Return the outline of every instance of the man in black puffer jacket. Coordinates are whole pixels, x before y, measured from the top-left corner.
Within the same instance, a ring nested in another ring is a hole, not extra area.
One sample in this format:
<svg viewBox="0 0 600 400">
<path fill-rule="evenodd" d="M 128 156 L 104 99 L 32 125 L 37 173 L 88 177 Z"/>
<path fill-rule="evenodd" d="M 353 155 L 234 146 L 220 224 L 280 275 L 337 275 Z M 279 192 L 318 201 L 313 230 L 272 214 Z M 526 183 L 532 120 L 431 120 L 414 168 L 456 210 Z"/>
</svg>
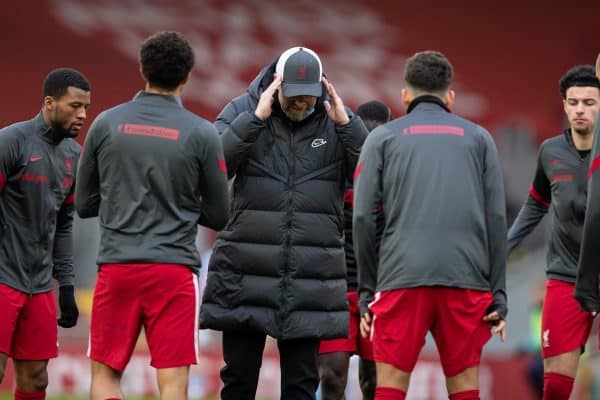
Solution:
<svg viewBox="0 0 600 400">
<path fill-rule="evenodd" d="M 348 329 L 343 228 L 343 199 L 345 178 L 353 173 L 367 131 L 361 120 L 346 109 L 334 88 L 323 76 L 320 58 L 309 48 L 295 47 L 285 51 L 277 60 L 263 69 L 244 94 L 227 105 L 217 118 L 216 126 L 222 137 L 228 173 L 233 182 L 231 219 L 218 236 L 210 263 L 201 314 L 201 327 L 223 331 L 223 351 L 226 364 L 220 373 L 224 383 L 221 399 L 254 399 L 266 336 L 277 338 L 281 358 L 282 400 L 314 399 L 319 380 L 317 365 L 317 350 L 321 339 L 345 337 Z"/>
</svg>

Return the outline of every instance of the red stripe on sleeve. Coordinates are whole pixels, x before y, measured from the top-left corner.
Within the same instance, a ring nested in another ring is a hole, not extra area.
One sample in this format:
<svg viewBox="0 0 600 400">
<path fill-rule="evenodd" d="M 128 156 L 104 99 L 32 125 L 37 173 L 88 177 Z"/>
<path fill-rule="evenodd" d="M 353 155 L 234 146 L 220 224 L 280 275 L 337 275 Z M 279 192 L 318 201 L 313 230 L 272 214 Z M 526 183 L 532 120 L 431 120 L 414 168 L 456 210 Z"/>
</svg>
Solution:
<svg viewBox="0 0 600 400">
<path fill-rule="evenodd" d="M 599 168 L 600 168 L 600 156 L 594 159 L 590 165 L 588 172 L 588 178 L 590 178 L 595 171 Z"/>
<path fill-rule="evenodd" d="M 0 190 L 4 188 L 6 184 L 6 180 L 4 175 L 0 172 Z"/>
<path fill-rule="evenodd" d="M 220 169 L 226 174 L 227 174 L 227 169 L 226 162 L 222 159 L 220 159 L 218 160 Z"/>
<path fill-rule="evenodd" d="M 536 201 L 546 207 L 549 207 L 550 203 L 550 201 L 543 198 L 535 189 L 533 185 L 531 185 L 529 191 L 530 196 Z"/>
<path fill-rule="evenodd" d="M 72 193 L 64 200 L 63 204 L 65 205 L 69 205 L 74 203 L 75 198 L 75 194 L 73 193 Z"/>
<path fill-rule="evenodd" d="M 359 163 L 356 168 L 353 176 L 353 180 L 356 181 L 358 178 L 363 168 L 363 163 Z"/>
</svg>

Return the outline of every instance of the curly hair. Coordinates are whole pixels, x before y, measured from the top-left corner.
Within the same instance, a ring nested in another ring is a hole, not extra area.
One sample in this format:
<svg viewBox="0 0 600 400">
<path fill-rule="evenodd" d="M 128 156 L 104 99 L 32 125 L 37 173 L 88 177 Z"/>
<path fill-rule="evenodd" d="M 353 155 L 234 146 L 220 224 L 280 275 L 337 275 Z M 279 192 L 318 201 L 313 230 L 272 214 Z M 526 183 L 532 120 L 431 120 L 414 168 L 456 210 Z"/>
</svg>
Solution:
<svg viewBox="0 0 600 400">
<path fill-rule="evenodd" d="M 359 116 L 363 121 L 368 130 L 368 131 L 372 131 L 377 126 L 385 123 L 390 121 L 391 117 L 390 110 L 388 106 L 381 102 L 376 100 L 372 100 L 362 104 L 357 108 L 355 114 Z"/>
<path fill-rule="evenodd" d="M 89 92 L 91 88 L 89 83 L 85 76 L 77 70 L 70 68 L 57 68 L 50 72 L 46 77 L 43 83 L 43 97 L 50 96 L 58 99 L 67 93 L 69 87 L 74 87 Z"/>
<path fill-rule="evenodd" d="M 579 65 L 572 68 L 563 75 L 559 82 L 559 86 L 560 94 L 563 100 L 566 99 L 566 92 L 571 87 L 597 87 L 600 91 L 600 82 L 595 73 L 594 67 L 591 65 Z"/>
<path fill-rule="evenodd" d="M 139 57 L 142 73 L 150 85 L 156 87 L 168 90 L 173 90 L 182 83 L 186 79 L 194 64 L 194 53 L 190 45 L 181 33 L 173 31 L 162 31 L 154 34 L 146 39 L 141 46 L 139 53 Z"/>
<path fill-rule="evenodd" d="M 405 70 L 405 82 L 410 88 L 428 93 L 445 93 L 450 87 L 453 77 L 453 68 L 449 61 L 441 52 L 435 51 L 423 51 L 415 54 L 407 60 Z"/>
</svg>

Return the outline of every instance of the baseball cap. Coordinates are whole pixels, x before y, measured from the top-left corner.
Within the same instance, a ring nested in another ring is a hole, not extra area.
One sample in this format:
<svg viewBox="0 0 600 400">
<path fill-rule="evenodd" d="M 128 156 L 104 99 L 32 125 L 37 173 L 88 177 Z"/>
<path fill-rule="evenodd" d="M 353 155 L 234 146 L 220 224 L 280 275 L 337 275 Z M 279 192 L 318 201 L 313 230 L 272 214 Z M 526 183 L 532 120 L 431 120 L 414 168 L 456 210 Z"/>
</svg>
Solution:
<svg viewBox="0 0 600 400">
<path fill-rule="evenodd" d="M 322 70 L 322 64 L 317 54 L 313 51 L 304 47 L 293 47 L 283 52 L 280 57 L 276 65 L 276 73 L 282 77 L 281 89 L 285 97 L 290 97 L 304 95 L 319 97 L 322 95 L 322 86 L 321 82 Z"/>
</svg>

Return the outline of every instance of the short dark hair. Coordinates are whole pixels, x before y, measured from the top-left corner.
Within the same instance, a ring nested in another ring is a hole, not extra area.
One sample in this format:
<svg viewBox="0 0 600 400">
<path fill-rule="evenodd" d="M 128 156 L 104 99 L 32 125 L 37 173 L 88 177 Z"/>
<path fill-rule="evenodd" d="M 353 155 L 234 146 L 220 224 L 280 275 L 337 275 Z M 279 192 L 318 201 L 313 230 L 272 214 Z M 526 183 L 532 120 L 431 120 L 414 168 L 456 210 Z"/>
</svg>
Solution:
<svg viewBox="0 0 600 400">
<path fill-rule="evenodd" d="M 143 74 L 151 86 L 157 87 L 169 90 L 173 90 L 185 80 L 193 67 L 195 59 L 193 50 L 188 42 L 181 33 L 173 31 L 160 31 L 147 38 L 141 46 L 139 53 L 139 60 Z"/>
<path fill-rule="evenodd" d="M 57 68 L 50 72 L 46 77 L 43 84 L 43 97 L 50 96 L 57 99 L 65 95 L 69 87 L 74 87 L 89 92 L 90 90 L 90 84 L 84 75 L 75 69 L 69 68 Z"/>
<path fill-rule="evenodd" d="M 362 119 L 365 125 L 369 131 L 371 131 L 378 126 L 385 123 L 390 121 L 391 117 L 390 110 L 388 106 L 381 102 L 376 100 L 372 100 L 362 104 L 357 108 L 355 113 Z"/>
<path fill-rule="evenodd" d="M 405 70 L 405 82 L 409 88 L 428 93 L 432 93 L 439 94 L 447 92 L 451 85 L 453 77 L 453 69 L 451 64 L 447 58 L 440 52 L 436 51 L 423 51 L 415 54 L 407 60 Z"/>
<path fill-rule="evenodd" d="M 566 93 L 568 89 L 575 86 L 578 87 L 597 87 L 600 91 L 600 82 L 595 73 L 594 67 L 591 65 L 579 65 L 572 68 L 563 75 L 559 82 L 560 93 L 563 100 L 566 99 Z"/>
</svg>

